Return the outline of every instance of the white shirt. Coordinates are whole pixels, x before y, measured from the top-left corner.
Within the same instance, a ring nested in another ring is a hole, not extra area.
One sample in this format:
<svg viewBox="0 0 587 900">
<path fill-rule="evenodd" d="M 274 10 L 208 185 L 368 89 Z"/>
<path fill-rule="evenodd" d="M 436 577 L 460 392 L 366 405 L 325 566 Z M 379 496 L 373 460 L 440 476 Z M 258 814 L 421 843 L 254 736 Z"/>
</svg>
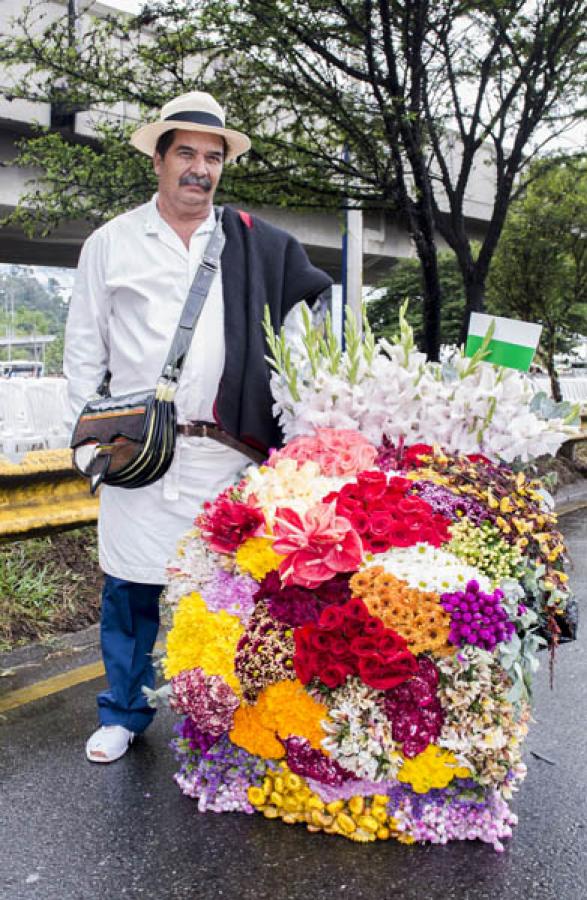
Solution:
<svg viewBox="0 0 587 900">
<path fill-rule="evenodd" d="M 214 212 L 193 234 L 188 248 L 159 214 L 155 195 L 151 201 L 106 223 L 89 237 L 82 249 L 66 327 L 64 362 L 73 422 L 87 399 L 94 394 L 107 368 L 112 372 L 111 395 L 153 388 L 160 373 L 193 278 L 215 224 Z M 229 485 L 250 461 L 245 456 L 210 439 L 178 437 L 174 461 L 164 478 L 145 488 L 130 489 L 102 486 L 98 527 L 100 566 L 108 574 L 134 582 L 165 584 L 165 566 L 180 536 L 189 529 L 202 503 Z M 215 278 L 197 326 L 176 396 L 178 421 L 213 420 L 212 408 L 225 360 L 223 291 L 220 273 Z M 296 342 L 301 334 L 301 303 L 288 314 L 285 324 L 288 340 Z"/>
</svg>

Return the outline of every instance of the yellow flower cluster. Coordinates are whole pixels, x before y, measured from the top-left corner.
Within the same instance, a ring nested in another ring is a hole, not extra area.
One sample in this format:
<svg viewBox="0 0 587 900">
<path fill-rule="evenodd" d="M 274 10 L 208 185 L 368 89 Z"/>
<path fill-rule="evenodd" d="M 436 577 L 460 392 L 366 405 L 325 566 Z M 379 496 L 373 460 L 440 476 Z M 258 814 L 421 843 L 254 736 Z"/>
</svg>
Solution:
<svg viewBox="0 0 587 900">
<path fill-rule="evenodd" d="M 236 562 L 239 569 L 242 573 L 250 574 L 255 580 L 260 581 L 271 571 L 277 569 L 283 557 L 275 553 L 272 547 L 272 542 L 269 538 L 255 537 L 246 540 L 238 549 L 236 553 Z"/>
<path fill-rule="evenodd" d="M 321 741 L 325 736 L 320 723 L 327 717 L 328 709 L 313 699 L 304 689 L 299 681 L 284 680 L 267 686 L 261 692 L 255 705 L 241 704 L 235 714 L 233 728 L 229 735 L 232 742 L 242 747 L 250 753 L 265 758 L 282 758 L 286 752 L 278 737 L 285 739 L 293 735 L 307 739 L 315 749 L 321 749 Z"/>
<path fill-rule="evenodd" d="M 414 840 L 395 831 L 396 821 L 388 816 L 387 809 L 389 798 L 385 795 L 377 795 L 367 798 L 355 796 L 347 800 L 337 800 L 326 804 L 316 793 L 311 791 L 304 779 L 291 771 L 285 763 L 281 763 L 278 770 L 267 774 L 262 786 L 248 788 L 248 801 L 268 818 L 280 818 L 287 824 L 305 823 L 310 831 L 324 831 L 328 833 L 341 835 L 358 842 L 369 842 L 379 839 L 385 840 L 393 837 L 410 844 Z"/>
<path fill-rule="evenodd" d="M 434 788 L 445 788 L 455 778 L 472 778 L 472 773 L 468 768 L 460 766 L 454 754 L 430 743 L 426 750 L 411 759 L 406 758 L 399 772 L 397 777 L 400 782 L 409 783 L 416 793 L 424 794 Z"/>
<path fill-rule="evenodd" d="M 425 466 L 417 469 L 407 471 L 401 476 L 414 481 L 425 480 L 441 486 L 447 486 L 450 480 L 430 466 Z M 436 462 L 438 462 L 439 457 L 435 457 Z"/>
<path fill-rule="evenodd" d="M 165 678 L 170 678 L 182 671 L 200 667 L 209 675 L 220 675 L 236 691 L 240 693 L 240 686 L 234 671 L 234 659 L 238 642 L 243 632 L 243 628 L 239 619 L 223 610 L 216 612 L 209 611 L 201 596 L 194 592 L 181 598 L 173 617 L 173 625 L 167 637 L 167 654 L 163 661 Z"/>
</svg>

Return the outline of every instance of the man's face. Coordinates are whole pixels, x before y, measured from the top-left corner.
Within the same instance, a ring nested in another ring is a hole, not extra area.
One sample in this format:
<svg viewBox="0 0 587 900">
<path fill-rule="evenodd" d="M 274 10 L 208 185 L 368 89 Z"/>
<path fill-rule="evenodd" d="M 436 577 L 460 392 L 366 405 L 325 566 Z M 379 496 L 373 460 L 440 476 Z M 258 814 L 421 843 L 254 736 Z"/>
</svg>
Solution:
<svg viewBox="0 0 587 900">
<path fill-rule="evenodd" d="M 168 204 L 181 212 L 196 212 L 210 206 L 223 169 L 224 147 L 222 139 L 217 135 L 181 130 L 177 130 L 171 145 L 163 158 L 156 152 L 153 161 L 154 168 L 159 180 L 159 195 Z"/>
</svg>

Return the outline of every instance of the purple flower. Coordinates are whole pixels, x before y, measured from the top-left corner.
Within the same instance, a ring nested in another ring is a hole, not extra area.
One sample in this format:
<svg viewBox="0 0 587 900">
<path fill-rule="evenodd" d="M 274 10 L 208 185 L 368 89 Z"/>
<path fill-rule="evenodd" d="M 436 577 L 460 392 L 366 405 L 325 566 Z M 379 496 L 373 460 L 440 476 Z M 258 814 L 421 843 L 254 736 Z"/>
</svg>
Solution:
<svg viewBox="0 0 587 900">
<path fill-rule="evenodd" d="M 474 525 L 479 525 L 484 521 L 494 521 L 495 518 L 483 504 L 473 498 L 455 493 L 447 488 L 428 481 L 415 481 L 413 487 L 414 491 L 433 508 L 435 512 L 442 514 L 454 521 L 466 516 Z"/>
<path fill-rule="evenodd" d="M 182 722 L 179 727 L 178 732 L 181 738 L 188 741 L 191 750 L 206 753 L 214 744 L 218 740 L 218 736 L 207 733 L 198 728 L 194 721 L 188 716 Z"/>
<path fill-rule="evenodd" d="M 426 795 L 413 794 L 407 786 L 395 786 L 389 792 L 390 800 L 388 808 L 390 816 L 399 815 L 399 829 L 419 841 L 426 841 L 437 844 L 445 844 L 453 840 L 479 840 L 492 844 L 496 851 L 503 852 L 502 839 L 512 836 L 512 827 L 518 821 L 498 792 L 490 790 L 480 794 L 478 789 L 469 793 L 463 790 L 464 784 L 456 788 L 429 791 Z"/>
<path fill-rule="evenodd" d="M 339 574 L 314 589 L 309 589 L 299 586 L 282 587 L 278 572 L 272 571 L 264 578 L 255 596 L 255 601 L 265 601 L 270 614 L 276 619 L 288 625 L 295 627 L 317 622 L 324 607 L 328 605 L 341 605 L 351 598 L 348 575 Z"/>
<path fill-rule="evenodd" d="M 176 754 L 181 763 L 181 769 L 174 777 L 183 793 L 198 800 L 198 808 L 200 812 L 211 811 L 217 812 L 240 811 L 253 814 L 254 810 L 247 798 L 248 787 L 261 785 L 267 771 L 276 767 L 271 761 L 261 760 L 235 745 L 224 734 L 204 753 L 184 746 L 182 741 L 173 742 Z"/>
<path fill-rule="evenodd" d="M 497 644 L 511 640 L 516 627 L 509 619 L 506 611 L 501 604 L 504 594 L 497 588 L 491 595 L 480 590 L 478 582 L 473 580 L 468 582 L 466 590 L 442 594 L 440 600 L 445 610 L 449 613 L 451 620 L 449 639 L 455 646 L 464 647 L 467 643 L 493 653 Z"/>
<path fill-rule="evenodd" d="M 248 575 L 235 575 L 219 568 L 207 585 L 201 590 L 201 595 L 205 602 L 208 609 L 213 612 L 224 610 L 239 617 L 245 625 L 254 609 L 254 602 L 253 597 L 258 588 L 257 582 Z"/>
</svg>

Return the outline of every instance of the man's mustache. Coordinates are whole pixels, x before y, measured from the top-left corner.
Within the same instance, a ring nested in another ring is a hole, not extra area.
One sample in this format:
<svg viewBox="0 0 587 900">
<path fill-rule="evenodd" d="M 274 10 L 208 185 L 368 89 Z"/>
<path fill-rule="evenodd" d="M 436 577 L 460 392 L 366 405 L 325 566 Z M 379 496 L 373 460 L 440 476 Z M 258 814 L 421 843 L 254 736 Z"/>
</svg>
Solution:
<svg viewBox="0 0 587 900">
<path fill-rule="evenodd" d="M 206 176 L 202 177 L 191 174 L 180 177 L 179 184 L 181 186 L 188 185 L 199 186 L 204 190 L 209 192 L 212 188 L 212 181 Z"/>
</svg>

